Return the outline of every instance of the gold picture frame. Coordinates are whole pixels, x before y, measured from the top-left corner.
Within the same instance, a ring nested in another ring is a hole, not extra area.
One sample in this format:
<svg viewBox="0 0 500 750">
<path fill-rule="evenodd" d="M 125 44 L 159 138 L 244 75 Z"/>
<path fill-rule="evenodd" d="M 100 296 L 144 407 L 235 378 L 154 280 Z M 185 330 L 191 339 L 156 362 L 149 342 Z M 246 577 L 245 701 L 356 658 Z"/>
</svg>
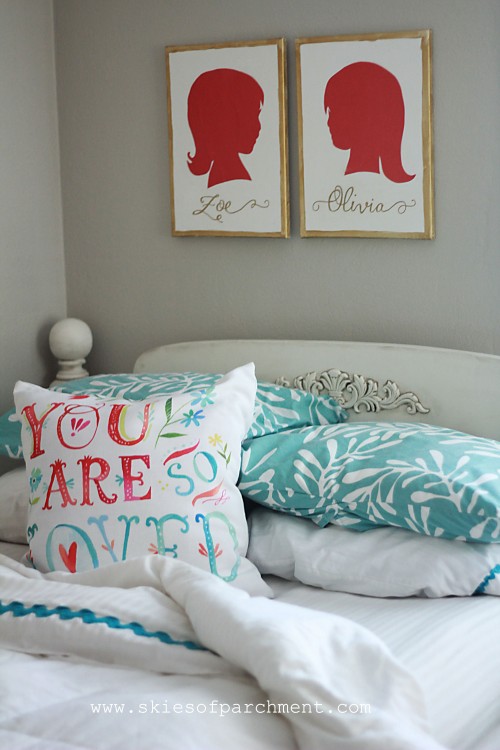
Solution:
<svg viewBox="0 0 500 750">
<path fill-rule="evenodd" d="M 167 100 L 169 138 L 171 223 L 173 236 L 224 236 L 289 237 L 288 154 L 285 39 L 271 39 L 210 45 L 166 46 Z"/>
<path fill-rule="evenodd" d="M 401 32 L 296 39 L 296 49 L 300 187 L 300 232 L 302 237 L 369 237 L 431 239 L 435 238 L 433 171 L 431 30 L 427 29 Z"/>
</svg>

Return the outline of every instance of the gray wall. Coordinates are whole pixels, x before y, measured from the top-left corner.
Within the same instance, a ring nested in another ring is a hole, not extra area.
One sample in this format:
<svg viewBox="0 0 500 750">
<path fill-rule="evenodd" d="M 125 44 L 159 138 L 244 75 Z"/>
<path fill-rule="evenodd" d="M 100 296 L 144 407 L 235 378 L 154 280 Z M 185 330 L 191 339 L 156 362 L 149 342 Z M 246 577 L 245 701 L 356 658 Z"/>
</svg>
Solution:
<svg viewBox="0 0 500 750">
<path fill-rule="evenodd" d="M 201 338 L 248 337 L 380 340 L 478 350 L 500 354 L 499 300 L 500 256 L 500 138 L 499 44 L 500 2 L 490 0 L 251 0 L 54 0 L 68 304 L 70 314 L 84 318 L 94 329 L 93 371 L 130 369 L 138 352 L 160 343 Z M 297 139 L 293 40 L 298 36 L 404 30 L 430 27 L 434 35 L 434 88 L 437 239 L 433 241 L 322 238 L 305 240 L 298 237 Z M 282 37 L 288 38 L 292 231 L 291 240 L 243 238 L 171 238 L 170 233 L 164 45 Z"/>
<path fill-rule="evenodd" d="M 0 0 L 0 256 L 1 260 L 0 291 L 0 408 L 2 412 L 11 406 L 13 385 L 18 378 L 46 384 L 54 372 L 54 364 L 48 349 L 48 332 L 52 323 L 66 315 L 66 302 L 62 228 L 52 4 L 50 0 Z"/>
</svg>

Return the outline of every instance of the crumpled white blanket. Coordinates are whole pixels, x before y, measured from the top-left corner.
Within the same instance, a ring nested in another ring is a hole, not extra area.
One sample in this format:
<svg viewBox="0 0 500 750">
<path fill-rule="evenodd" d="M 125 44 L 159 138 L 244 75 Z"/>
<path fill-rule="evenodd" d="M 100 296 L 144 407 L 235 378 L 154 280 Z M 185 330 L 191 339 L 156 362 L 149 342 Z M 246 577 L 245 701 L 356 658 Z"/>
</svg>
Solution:
<svg viewBox="0 0 500 750">
<path fill-rule="evenodd" d="M 81 574 L 56 573 L 41 574 L 0 554 L 0 643 L 6 650 L 53 656 L 67 654 L 83 659 L 166 674 L 187 675 L 222 675 L 237 682 L 249 672 L 274 705 L 288 705 L 286 716 L 298 747 L 304 750 L 436 750 L 441 746 L 426 733 L 424 701 L 417 683 L 373 634 L 348 619 L 249 595 L 200 570 L 176 560 L 155 556 L 136 559 Z M 3 725 L 0 705 L 0 738 Z"/>
</svg>

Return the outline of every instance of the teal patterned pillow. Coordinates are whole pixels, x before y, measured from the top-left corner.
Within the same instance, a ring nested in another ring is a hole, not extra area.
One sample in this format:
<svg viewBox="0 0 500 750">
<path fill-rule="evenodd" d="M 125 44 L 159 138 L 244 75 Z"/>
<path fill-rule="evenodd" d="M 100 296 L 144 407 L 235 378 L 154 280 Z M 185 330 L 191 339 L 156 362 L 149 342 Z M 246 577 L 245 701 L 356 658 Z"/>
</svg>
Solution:
<svg viewBox="0 0 500 750">
<path fill-rule="evenodd" d="M 500 542 L 500 443 L 428 424 L 359 422 L 323 427 L 309 427 L 244 441 L 239 488 L 247 498 L 276 510 L 310 518 L 320 526 L 333 523 L 361 531 L 377 526 L 397 526 L 431 536 L 478 542 Z"/>
<path fill-rule="evenodd" d="M 111 374 L 92 376 L 59 384 L 53 389 L 59 392 L 70 393 L 85 393 L 108 399 L 125 399 L 133 401 L 140 400 L 154 396 L 170 395 L 176 393 L 198 391 L 202 392 L 212 388 L 221 379 L 223 375 L 209 374 L 203 374 L 192 372 L 182 372 L 180 373 L 143 374 Z"/>
<path fill-rule="evenodd" d="M 93 376 L 61 384 L 53 389 L 59 392 L 95 395 L 101 398 L 118 398 L 136 401 L 156 396 L 160 397 L 182 392 L 199 392 L 193 404 L 203 407 L 208 404 L 215 385 L 221 378 L 221 374 L 203 374 L 192 372 L 177 373 L 145 374 L 120 374 Z M 247 437 L 255 437 L 309 425 L 333 424 L 347 420 L 347 414 L 332 397 L 318 396 L 302 391 L 259 381 L 252 424 Z M 22 459 L 20 425 L 13 410 L 0 417 L 0 453 Z"/>
<path fill-rule="evenodd" d="M 279 433 L 286 430 L 315 425 L 328 425 L 346 422 L 347 414 L 332 397 L 315 395 L 301 390 L 258 381 L 253 421 L 248 434 L 248 438 L 254 438 L 266 435 Z"/>
<path fill-rule="evenodd" d="M 14 408 L 0 416 L 0 454 L 14 459 L 22 459 L 23 457 L 21 442 L 21 437 L 20 424 L 16 416 Z"/>
</svg>

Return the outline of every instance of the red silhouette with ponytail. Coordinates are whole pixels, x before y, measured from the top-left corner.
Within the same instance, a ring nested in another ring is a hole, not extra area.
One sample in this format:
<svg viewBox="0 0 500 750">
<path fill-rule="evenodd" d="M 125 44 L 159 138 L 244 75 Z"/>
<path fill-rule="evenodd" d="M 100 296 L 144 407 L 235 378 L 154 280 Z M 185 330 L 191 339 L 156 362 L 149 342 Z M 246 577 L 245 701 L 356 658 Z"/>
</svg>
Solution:
<svg viewBox="0 0 500 750">
<path fill-rule="evenodd" d="M 384 67 L 370 62 L 356 62 L 345 67 L 330 78 L 325 88 L 324 105 L 333 144 L 337 148 L 351 151 L 345 174 L 360 172 L 382 173 L 390 180 L 396 183 L 410 182 L 415 176 L 404 171 L 401 156 L 401 146 L 405 121 L 405 108 L 400 84 L 396 77 Z"/>
<path fill-rule="evenodd" d="M 193 82 L 188 97 L 188 121 L 195 144 L 195 154 L 188 153 L 188 166 L 192 174 L 199 176 L 208 173 L 208 187 L 236 179 L 251 180 L 250 175 L 240 158 L 240 154 L 250 154 L 253 150 L 261 129 L 259 116 L 264 100 L 262 88 L 252 76 L 237 70 L 222 68 L 204 72 Z"/>
</svg>

